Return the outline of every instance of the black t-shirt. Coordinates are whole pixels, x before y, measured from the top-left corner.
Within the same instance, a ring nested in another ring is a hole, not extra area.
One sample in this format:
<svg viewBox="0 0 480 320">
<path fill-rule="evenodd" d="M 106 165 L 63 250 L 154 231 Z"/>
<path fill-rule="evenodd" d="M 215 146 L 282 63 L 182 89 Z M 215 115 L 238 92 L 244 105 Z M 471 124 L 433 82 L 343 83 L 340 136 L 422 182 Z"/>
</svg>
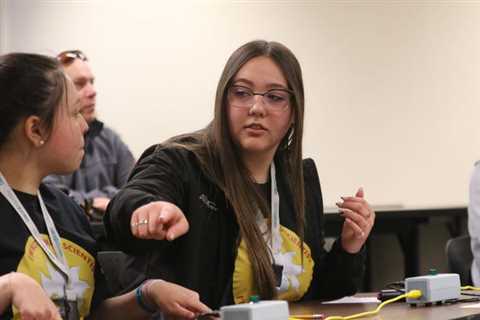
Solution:
<svg viewBox="0 0 480 320">
<path fill-rule="evenodd" d="M 104 278 L 96 261 L 97 246 L 88 222 L 80 207 L 64 194 L 57 189 L 41 185 L 40 192 L 51 217 L 61 238 L 62 245 L 69 267 L 73 290 L 78 302 L 79 315 L 83 317 L 89 314 L 91 308 L 96 306 L 108 296 Z M 23 221 L 4 196 L 0 194 L 0 213 L 2 222 L 0 226 L 0 275 L 15 271 L 27 274 L 39 283 L 54 302 L 63 301 L 64 293 L 63 294 L 64 277 L 48 259 L 46 255 L 34 239 Z M 43 240 L 52 248 L 49 242 L 48 234 L 37 196 L 13 190 L 16 194 L 38 229 Z M 10 307 L 5 313 L 1 315 L 0 319 L 11 319 L 12 311 Z"/>
</svg>

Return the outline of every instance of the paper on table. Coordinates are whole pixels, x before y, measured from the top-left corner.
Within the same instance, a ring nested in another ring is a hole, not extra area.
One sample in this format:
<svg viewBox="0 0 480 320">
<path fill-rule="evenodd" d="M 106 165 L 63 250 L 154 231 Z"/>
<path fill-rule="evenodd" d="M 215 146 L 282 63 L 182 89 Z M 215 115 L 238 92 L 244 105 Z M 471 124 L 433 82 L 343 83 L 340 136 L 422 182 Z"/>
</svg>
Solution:
<svg viewBox="0 0 480 320">
<path fill-rule="evenodd" d="M 357 303 L 361 304 L 368 303 L 380 303 L 380 301 L 375 297 L 363 297 L 350 296 L 335 300 L 323 302 L 325 304 L 348 304 L 348 303 L 352 304 Z"/>
<path fill-rule="evenodd" d="M 474 303 L 476 304 L 471 304 L 461 305 L 461 308 L 480 308 L 480 303 Z"/>
</svg>

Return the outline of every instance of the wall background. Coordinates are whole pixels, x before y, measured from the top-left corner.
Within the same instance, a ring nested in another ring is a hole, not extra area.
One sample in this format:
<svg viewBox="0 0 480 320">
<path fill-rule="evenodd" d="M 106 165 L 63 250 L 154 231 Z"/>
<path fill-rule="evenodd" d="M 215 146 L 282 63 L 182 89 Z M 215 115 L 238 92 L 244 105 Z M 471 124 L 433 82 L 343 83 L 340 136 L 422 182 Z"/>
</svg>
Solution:
<svg viewBox="0 0 480 320">
<path fill-rule="evenodd" d="M 38 0 L 0 0 L 0 52 L 30 51 L 54 55 L 64 49 L 82 49 L 89 57 L 97 79 L 99 117 L 119 132 L 137 157 L 148 146 L 174 135 L 198 129 L 206 125 L 212 116 L 215 87 L 227 57 L 240 45 L 252 39 L 262 38 L 283 42 L 296 54 L 303 68 L 306 94 L 305 156 L 313 157 L 317 163 L 326 204 L 332 206 L 340 195 L 352 194 L 358 186 L 364 186 L 369 201 L 375 205 L 435 206 L 464 205 L 467 201 L 468 179 L 474 163 L 480 156 L 480 1 L 214 1 Z"/>
</svg>

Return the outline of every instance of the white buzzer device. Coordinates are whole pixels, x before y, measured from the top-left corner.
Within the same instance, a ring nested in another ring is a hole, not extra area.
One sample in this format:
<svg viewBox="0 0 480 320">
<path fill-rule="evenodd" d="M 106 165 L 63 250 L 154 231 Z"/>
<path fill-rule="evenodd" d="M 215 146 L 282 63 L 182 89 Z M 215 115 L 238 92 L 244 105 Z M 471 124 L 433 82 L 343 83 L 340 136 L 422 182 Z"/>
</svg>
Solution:
<svg viewBox="0 0 480 320">
<path fill-rule="evenodd" d="M 289 314 L 288 304 L 286 301 L 276 300 L 265 300 L 265 301 L 246 303 L 221 307 L 220 312 L 222 320 L 288 320 Z"/>
<path fill-rule="evenodd" d="M 440 302 L 445 302 L 446 300 L 457 299 L 460 297 L 460 279 L 458 274 L 452 273 L 443 273 L 445 274 L 440 274 L 421 276 L 406 278 L 405 281 L 405 288 L 406 292 L 416 289 L 422 291 L 422 296 L 418 298 L 407 298 L 406 302 L 413 305 L 420 304 L 428 304 Z"/>
</svg>

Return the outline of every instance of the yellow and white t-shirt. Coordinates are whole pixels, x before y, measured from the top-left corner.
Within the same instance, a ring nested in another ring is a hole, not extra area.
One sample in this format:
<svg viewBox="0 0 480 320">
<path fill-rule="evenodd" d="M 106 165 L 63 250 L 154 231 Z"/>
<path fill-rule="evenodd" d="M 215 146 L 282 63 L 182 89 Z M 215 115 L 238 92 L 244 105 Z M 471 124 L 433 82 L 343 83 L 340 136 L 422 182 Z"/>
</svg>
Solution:
<svg viewBox="0 0 480 320">
<path fill-rule="evenodd" d="M 95 283 L 104 283 L 103 278 L 95 259 L 97 248 L 96 242 L 91 233 L 89 223 L 80 207 L 59 190 L 41 185 L 40 191 L 60 237 L 61 243 L 69 270 L 71 282 L 67 295 L 75 298 L 79 316 L 84 318 L 89 314 L 92 307 L 97 305 L 109 296 L 108 289 L 104 286 L 96 288 Z M 40 284 L 53 301 L 60 306 L 64 306 L 65 289 L 64 291 L 65 278 L 47 256 L 32 236 L 19 215 L 2 195 L 0 195 L 0 211 L 2 218 L 0 244 L 0 275 L 15 271 L 28 275 Z M 52 249 L 48 236 L 45 223 L 39 205 L 37 196 L 16 191 L 14 191 L 38 229 L 42 240 Z M 9 308 L 0 316 L 0 320 L 18 317 L 16 311 Z"/>
<path fill-rule="evenodd" d="M 305 243 L 303 245 L 303 265 L 302 267 L 300 239 L 297 234 L 283 226 L 280 226 L 281 248 L 279 253 L 274 255 L 275 263 L 283 266 L 283 270 L 280 287 L 278 289 L 278 298 L 283 300 L 294 301 L 301 299 L 308 289 L 312 280 L 314 264 L 309 246 Z M 248 302 L 250 296 L 259 294 L 255 286 L 252 266 L 247 251 L 245 241 L 242 239 L 238 249 L 238 253 L 236 258 L 232 284 L 234 301 L 236 304 Z"/>
<path fill-rule="evenodd" d="M 68 240 L 62 238 L 61 240 L 63 249 L 69 266 L 69 271 L 71 278 L 71 290 L 75 296 L 77 301 L 79 313 L 81 317 L 85 317 L 89 312 L 94 290 L 94 276 L 95 260 L 93 256 L 83 248 Z M 63 303 L 64 297 L 64 290 L 65 280 L 63 276 L 51 263 L 42 249 L 30 235 L 25 246 L 25 253 L 18 265 L 17 271 L 26 274 L 37 281 L 55 303 Z M 42 235 L 42 240 L 53 250 L 46 235 Z M 16 310 L 14 310 L 14 317 L 17 318 Z"/>
</svg>

